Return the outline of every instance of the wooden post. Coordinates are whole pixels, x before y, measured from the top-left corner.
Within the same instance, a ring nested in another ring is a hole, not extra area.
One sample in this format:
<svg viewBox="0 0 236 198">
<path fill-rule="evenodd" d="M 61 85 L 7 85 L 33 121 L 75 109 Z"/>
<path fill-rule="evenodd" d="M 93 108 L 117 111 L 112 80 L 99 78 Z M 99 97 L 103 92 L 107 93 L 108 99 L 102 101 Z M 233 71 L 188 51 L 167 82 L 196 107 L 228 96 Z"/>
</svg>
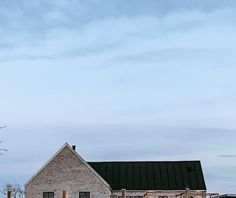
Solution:
<svg viewBox="0 0 236 198">
<path fill-rule="evenodd" d="M 186 197 L 184 198 L 190 198 L 190 189 L 188 188 L 186 188 Z"/>
<path fill-rule="evenodd" d="M 11 191 L 8 191 L 7 193 L 7 197 L 10 198 L 11 198 Z"/>
<path fill-rule="evenodd" d="M 65 189 L 63 192 L 63 198 L 67 198 L 67 193 Z"/>
<path fill-rule="evenodd" d="M 122 198 L 126 198 L 126 189 L 122 189 Z"/>
</svg>

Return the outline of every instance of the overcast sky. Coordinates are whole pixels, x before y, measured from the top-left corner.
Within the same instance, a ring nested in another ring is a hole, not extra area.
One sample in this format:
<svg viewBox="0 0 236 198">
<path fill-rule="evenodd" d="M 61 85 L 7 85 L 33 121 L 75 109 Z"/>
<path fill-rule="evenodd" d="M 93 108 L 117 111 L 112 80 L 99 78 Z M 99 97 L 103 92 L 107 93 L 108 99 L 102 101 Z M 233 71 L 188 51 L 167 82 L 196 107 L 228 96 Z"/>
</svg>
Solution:
<svg viewBox="0 0 236 198">
<path fill-rule="evenodd" d="M 0 156 L 0 186 L 7 182 L 24 184 L 65 142 L 77 145 L 78 152 L 88 161 L 115 160 L 201 160 L 205 176 L 208 191 L 224 193 L 236 193 L 236 148 L 235 144 L 236 134 L 236 19 L 236 1 L 220 0 L 114 0 L 0 0 L 0 125 L 7 125 L 7 128 L 0 130 L 0 138 L 4 141 L 0 146 L 7 148 L 8 152 Z"/>
</svg>

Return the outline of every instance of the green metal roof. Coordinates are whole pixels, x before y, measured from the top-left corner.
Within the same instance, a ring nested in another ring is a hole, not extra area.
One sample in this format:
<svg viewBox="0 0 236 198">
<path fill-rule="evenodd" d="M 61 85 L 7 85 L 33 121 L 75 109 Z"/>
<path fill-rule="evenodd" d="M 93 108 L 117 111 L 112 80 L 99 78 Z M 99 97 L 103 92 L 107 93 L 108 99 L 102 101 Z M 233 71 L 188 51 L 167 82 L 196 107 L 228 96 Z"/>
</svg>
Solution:
<svg viewBox="0 0 236 198">
<path fill-rule="evenodd" d="M 206 190 L 206 188 L 203 174 L 200 161 L 165 161 L 161 162 L 157 161 L 146 161 L 144 162 L 88 162 L 91 167 L 109 184 L 113 190 L 119 190 L 123 189 L 132 190 L 185 190 L 186 186 L 192 190 Z"/>
</svg>

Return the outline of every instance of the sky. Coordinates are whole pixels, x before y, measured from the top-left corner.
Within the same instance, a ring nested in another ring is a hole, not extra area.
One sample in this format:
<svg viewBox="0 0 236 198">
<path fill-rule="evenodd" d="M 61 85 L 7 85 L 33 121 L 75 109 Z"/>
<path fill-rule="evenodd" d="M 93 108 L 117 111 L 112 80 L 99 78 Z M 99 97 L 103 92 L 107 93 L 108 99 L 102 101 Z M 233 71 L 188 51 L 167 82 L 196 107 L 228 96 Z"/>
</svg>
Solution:
<svg viewBox="0 0 236 198">
<path fill-rule="evenodd" d="M 201 160 L 208 192 L 236 193 L 236 149 L 235 145 L 236 133 L 236 94 L 235 90 L 236 84 L 236 0 L 178 0 L 66 0 L 0 0 L 0 125 L 8 127 L 0 130 L 1 147 L 9 150 L 0 156 L 0 187 L 6 183 L 18 183 L 22 185 L 66 142 L 77 145 L 77 151 L 86 161 L 145 160 Z"/>
</svg>

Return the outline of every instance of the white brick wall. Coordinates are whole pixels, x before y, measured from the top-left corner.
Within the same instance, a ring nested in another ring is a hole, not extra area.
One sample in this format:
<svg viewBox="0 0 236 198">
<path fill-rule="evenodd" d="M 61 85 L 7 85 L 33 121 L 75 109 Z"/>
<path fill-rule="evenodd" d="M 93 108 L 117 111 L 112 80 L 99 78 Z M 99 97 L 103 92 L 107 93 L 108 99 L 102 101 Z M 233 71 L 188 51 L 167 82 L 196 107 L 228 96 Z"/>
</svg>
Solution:
<svg viewBox="0 0 236 198">
<path fill-rule="evenodd" d="M 145 198 L 158 198 L 160 196 L 168 196 L 168 198 L 176 198 L 176 197 L 180 198 L 184 196 L 185 195 L 185 191 L 162 191 L 164 192 L 158 191 L 160 192 L 156 191 L 157 192 L 153 191 L 155 192 L 147 192 L 144 197 Z M 190 196 L 193 196 L 195 198 L 205 198 L 205 191 L 201 191 L 195 190 L 197 191 L 192 191 L 190 192 Z M 183 196 L 180 196 L 181 195 Z"/>
<path fill-rule="evenodd" d="M 66 145 L 51 162 L 50 161 L 44 169 L 26 185 L 26 198 L 43 198 L 43 192 L 54 192 L 55 198 L 62 198 L 63 190 L 67 190 L 68 198 L 79 198 L 79 192 L 86 191 L 90 192 L 92 198 L 109 198 L 111 193 L 109 187 L 102 182 L 84 163 L 84 162 L 79 159 L 75 153 L 70 150 Z"/>
</svg>

